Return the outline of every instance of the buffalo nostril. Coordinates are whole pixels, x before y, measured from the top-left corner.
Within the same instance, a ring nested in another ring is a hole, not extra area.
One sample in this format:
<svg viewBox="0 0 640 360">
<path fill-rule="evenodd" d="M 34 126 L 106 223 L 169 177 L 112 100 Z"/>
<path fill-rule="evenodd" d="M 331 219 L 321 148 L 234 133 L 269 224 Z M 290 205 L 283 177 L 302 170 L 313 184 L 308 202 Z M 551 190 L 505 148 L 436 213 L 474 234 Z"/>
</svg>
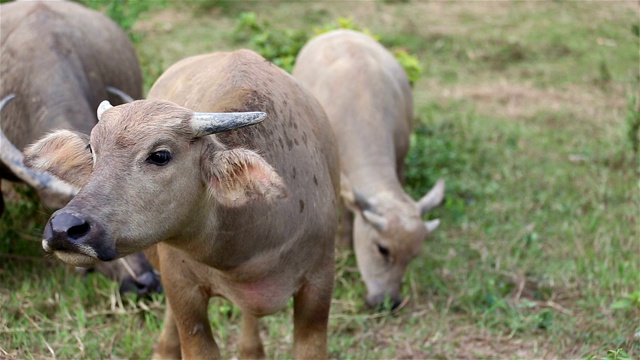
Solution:
<svg viewBox="0 0 640 360">
<path fill-rule="evenodd" d="M 50 221 L 52 235 L 60 234 L 64 236 L 65 235 L 74 240 L 76 240 L 87 234 L 90 229 L 90 225 L 83 219 L 77 216 L 67 213 L 60 213 L 53 216 Z"/>
<path fill-rule="evenodd" d="M 90 225 L 88 223 L 84 222 L 82 224 L 70 227 L 67 231 L 67 233 L 68 237 L 74 240 L 78 240 L 80 238 L 84 236 L 88 233 L 90 229 Z"/>
</svg>

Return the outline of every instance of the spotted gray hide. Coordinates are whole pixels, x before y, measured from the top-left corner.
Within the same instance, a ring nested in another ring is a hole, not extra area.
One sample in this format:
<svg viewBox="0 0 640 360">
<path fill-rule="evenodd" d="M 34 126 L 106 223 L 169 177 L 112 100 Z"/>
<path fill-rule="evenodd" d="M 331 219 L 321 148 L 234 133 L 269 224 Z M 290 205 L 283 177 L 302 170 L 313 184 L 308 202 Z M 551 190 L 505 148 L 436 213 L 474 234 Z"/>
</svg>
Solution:
<svg viewBox="0 0 640 360">
<path fill-rule="evenodd" d="M 64 206 L 83 184 L 83 173 L 76 173 L 83 167 L 83 158 L 77 158 L 67 153 L 58 153 L 70 173 L 67 177 L 72 186 L 66 185 L 50 174 L 39 172 L 37 166 L 27 167 L 23 164 L 23 155 L 20 150 L 52 130 L 66 129 L 88 134 L 97 121 L 95 110 L 101 101 L 107 99 L 118 103 L 142 96 L 142 77 L 135 52 L 126 34 L 111 20 L 99 13 L 72 2 L 20 2 L 0 4 L 0 96 L 3 100 L 0 105 L 0 178 L 15 181 L 23 181 L 36 189 L 45 205 L 54 209 Z M 159 280 L 150 265 L 141 254 L 113 263 L 99 263 L 96 269 L 121 283 L 121 290 L 133 290 L 139 293 L 159 290 Z M 0 193 L 0 216 L 5 206 Z M 58 169 L 52 169 L 55 176 Z"/>
<path fill-rule="evenodd" d="M 397 307 L 402 301 L 400 293 L 403 276 L 410 261 L 417 256 L 427 235 L 437 227 L 438 221 L 423 222 L 422 215 L 440 203 L 444 195 L 444 182 L 440 180 L 428 194 L 416 203 L 403 191 L 404 159 L 409 147 L 409 137 L 412 130 L 412 97 L 409 83 L 403 68 L 386 49 L 369 36 L 349 30 L 338 30 L 313 38 L 299 53 L 293 75 L 316 96 L 326 111 L 338 143 L 341 166 L 342 198 L 347 209 L 343 209 L 342 242 L 353 243 L 358 266 L 367 288 L 367 305 L 378 307 L 389 299 L 393 308 Z"/>
<path fill-rule="evenodd" d="M 149 99 L 111 108 L 106 102 L 98 110 L 100 121 L 92 131 L 89 141 L 92 155 L 87 148 L 86 140 L 76 144 L 69 133 L 56 133 L 35 146 L 43 146 L 62 138 L 58 151 L 75 151 L 93 165 L 86 185 L 68 205 L 52 215 L 44 232 L 43 248 L 48 252 L 73 265 L 90 265 L 99 259 L 111 260 L 146 248 L 149 259 L 160 269 L 168 304 L 163 331 L 155 351 L 155 358 L 217 358 L 221 355 L 211 333 L 207 313 L 209 297 L 222 296 L 232 301 L 243 311 L 243 329 L 239 344 L 241 355 L 246 358 L 264 357 L 264 351 L 259 336 L 258 317 L 276 312 L 286 306 L 290 297 L 294 297 L 294 358 L 327 358 L 326 335 L 333 280 L 333 250 L 337 221 L 338 161 L 335 141 L 320 104 L 290 76 L 252 51 L 242 51 L 202 55 L 182 60 L 168 69 L 150 90 Z M 36 151 L 29 157 L 48 157 Z"/>
</svg>

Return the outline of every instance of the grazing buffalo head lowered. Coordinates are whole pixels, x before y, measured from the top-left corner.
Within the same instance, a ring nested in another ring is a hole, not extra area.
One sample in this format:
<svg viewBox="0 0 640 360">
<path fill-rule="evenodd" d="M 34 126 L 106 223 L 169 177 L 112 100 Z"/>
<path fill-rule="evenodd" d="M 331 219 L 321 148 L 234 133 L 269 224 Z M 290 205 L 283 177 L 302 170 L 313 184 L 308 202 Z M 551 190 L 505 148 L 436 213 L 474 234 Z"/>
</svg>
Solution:
<svg viewBox="0 0 640 360">
<path fill-rule="evenodd" d="M 374 307 L 384 304 L 388 297 L 391 307 L 395 308 L 402 302 L 401 289 L 403 278 L 409 263 L 421 253 L 425 239 L 439 226 L 440 220 L 423 221 L 421 217 L 443 201 L 445 185 L 443 180 L 439 180 L 427 194 L 416 203 L 407 196 L 397 197 L 384 192 L 368 198 L 350 189 L 347 178 L 342 176 L 342 196 L 345 204 L 355 215 L 353 230 L 353 244 L 362 277 L 367 287 L 367 296 L 366 301 L 369 306 Z"/>
<path fill-rule="evenodd" d="M 401 285 L 408 265 L 424 246 L 424 240 L 438 225 L 440 221 L 423 222 L 422 217 L 426 212 L 440 203 L 444 196 L 444 181 L 440 181 L 427 195 L 416 203 L 403 191 L 404 160 L 409 148 L 409 140 L 413 125 L 412 94 L 408 79 L 403 69 L 390 52 L 370 36 L 350 30 L 336 30 L 321 35 L 309 41 L 298 54 L 293 75 L 315 95 L 326 111 L 338 143 L 341 167 L 341 190 L 343 203 L 348 210 L 343 212 L 341 242 L 354 245 L 359 270 L 367 288 L 366 303 L 373 308 L 389 302 L 393 309 L 401 304 Z"/>
</svg>

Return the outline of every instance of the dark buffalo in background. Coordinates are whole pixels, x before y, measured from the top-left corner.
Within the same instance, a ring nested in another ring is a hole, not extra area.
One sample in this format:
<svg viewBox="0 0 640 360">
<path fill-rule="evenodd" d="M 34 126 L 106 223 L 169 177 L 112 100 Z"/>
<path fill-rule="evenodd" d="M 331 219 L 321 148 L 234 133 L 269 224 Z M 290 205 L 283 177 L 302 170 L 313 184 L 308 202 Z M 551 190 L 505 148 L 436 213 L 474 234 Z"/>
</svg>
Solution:
<svg viewBox="0 0 640 360">
<path fill-rule="evenodd" d="M 57 180 L 55 171 L 50 174 L 38 172 L 24 165 L 21 151 L 37 139 L 56 129 L 66 129 L 88 134 L 97 122 L 96 110 L 100 102 L 106 99 L 116 104 L 142 98 L 142 75 L 134 49 L 127 35 L 111 20 L 102 14 L 72 2 L 27 2 L 20 1 L 0 5 L 0 116 L 0 179 L 24 182 L 35 188 L 44 204 L 52 209 L 64 206 L 83 184 L 81 175 L 69 186 Z M 159 281 L 150 265 L 141 254 L 134 254 L 120 262 L 102 263 L 95 269 L 121 282 L 121 290 L 134 290 L 140 293 L 159 290 Z M 0 192 L 0 216 L 4 209 L 4 201 Z M 79 161 L 74 158 L 67 158 L 68 162 Z"/>
</svg>

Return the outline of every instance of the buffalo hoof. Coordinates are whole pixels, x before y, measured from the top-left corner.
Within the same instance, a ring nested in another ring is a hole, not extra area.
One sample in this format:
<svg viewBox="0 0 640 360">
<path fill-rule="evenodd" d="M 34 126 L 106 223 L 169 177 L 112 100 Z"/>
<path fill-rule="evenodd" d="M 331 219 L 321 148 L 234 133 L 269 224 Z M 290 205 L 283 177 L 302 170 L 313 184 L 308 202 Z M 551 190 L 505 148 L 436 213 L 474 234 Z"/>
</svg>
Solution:
<svg viewBox="0 0 640 360">
<path fill-rule="evenodd" d="M 132 277 L 128 277 L 122 280 L 119 290 L 121 294 L 129 292 L 135 293 L 139 296 L 144 296 L 149 295 L 155 293 L 161 293 L 163 290 L 159 274 L 154 271 L 149 271 L 140 275 L 135 279 Z"/>
</svg>

